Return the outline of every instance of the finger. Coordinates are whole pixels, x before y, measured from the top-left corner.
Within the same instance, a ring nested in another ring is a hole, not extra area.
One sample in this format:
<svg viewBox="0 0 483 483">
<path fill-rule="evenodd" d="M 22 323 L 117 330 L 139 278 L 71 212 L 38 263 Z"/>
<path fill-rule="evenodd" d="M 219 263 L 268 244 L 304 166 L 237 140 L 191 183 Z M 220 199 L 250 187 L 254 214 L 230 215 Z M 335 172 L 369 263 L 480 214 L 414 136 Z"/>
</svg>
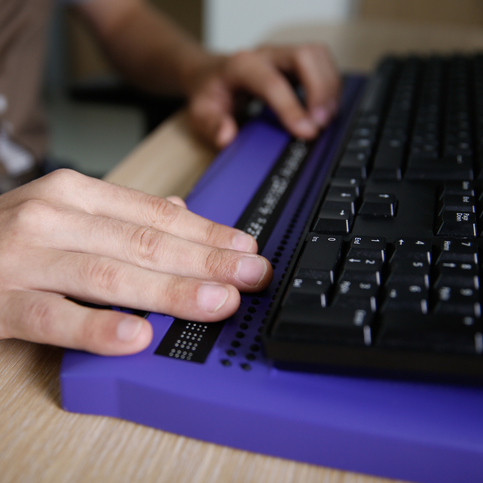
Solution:
<svg viewBox="0 0 483 483">
<path fill-rule="evenodd" d="M 48 246 L 59 251 L 95 254 L 149 269 L 170 274 L 228 283 L 243 291 L 261 290 L 270 282 L 272 272 L 270 263 L 264 258 L 254 254 L 233 250 L 222 249 L 186 240 L 152 228 L 133 224 L 115 219 L 68 211 L 54 211 L 49 224 L 36 221 L 28 238 L 30 242 L 40 247 Z M 4 261 L 1 266 L 4 273 L 8 264 L 25 263 L 24 259 L 16 261 Z M 62 225 L 62 230 L 57 229 Z"/>
<path fill-rule="evenodd" d="M 185 202 L 181 197 L 175 196 L 168 196 L 167 195 L 166 200 L 171 202 L 183 208 L 187 208 L 187 206 Z"/>
<path fill-rule="evenodd" d="M 53 220 L 58 221 L 59 211 L 66 207 L 71 209 L 74 217 L 76 211 L 121 220 L 142 226 L 149 226 L 198 243 L 255 253 L 258 245 L 253 237 L 239 230 L 215 223 L 193 213 L 179 205 L 161 198 L 85 176 L 70 170 L 60 170 L 38 180 L 25 194 L 12 212 L 11 217 L 17 231 L 25 230 L 34 234 L 36 228 L 46 224 L 52 224 Z"/>
<path fill-rule="evenodd" d="M 233 107 L 232 94 L 216 80 L 208 83 L 193 97 L 189 107 L 189 113 L 191 125 L 195 128 L 198 133 L 209 142 L 219 148 L 222 148 L 229 144 L 235 137 L 237 133 L 237 126 L 232 114 Z"/>
<path fill-rule="evenodd" d="M 0 293 L 0 301 L 2 308 L 0 316 L 0 338 L 15 338 L 43 344 L 49 344 L 67 348 L 78 349 L 105 355 L 120 355 L 136 353 L 146 348 L 152 340 L 152 327 L 145 319 L 131 315 L 109 310 L 101 310 L 84 307 L 54 294 L 13 290 Z"/>
<path fill-rule="evenodd" d="M 104 305 L 126 306 L 131 308 L 164 313 L 177 317 L 204 322 L 222 320 L 233 314 L 239 306 L 240 298 L 238 290 L 231 285 L 161 273 L 139 267 L 104 257 L 46 249 L 41 252 L 37 250 L 36 265 L 25 258 L 25 266 L 31 266 L 30 270 L 19 271 L 15 274 L 14 266 L 4 267 L 2 275 L 11 285 L 17 285 L 29 290 L 57 293 L 81 300 Z"/>
<path fill-rule="evenodd" d="M 243 52 L 236 55 L 226 72 L 227 81 L 234 88 L 248 90 L 266 101 L 277 114 L 282 122 L 294 135 L 306 138 L 313 138 L 319 129 L 302 106 L 288 80 L 269 56 L 253 52 Z"/>
<path fill-rule="evenodd" d="M 312 118 L 316 122 L 319 127 L 325 127 L 329 122 L 337 110 L 341 84 L 336 66 L 328 52 L 321 46 L 304 46 L 296 49 L 293 55 L 294 64 L 293 69 L 305 89 L 306 95 L 306 104 Z"/>
</svg>

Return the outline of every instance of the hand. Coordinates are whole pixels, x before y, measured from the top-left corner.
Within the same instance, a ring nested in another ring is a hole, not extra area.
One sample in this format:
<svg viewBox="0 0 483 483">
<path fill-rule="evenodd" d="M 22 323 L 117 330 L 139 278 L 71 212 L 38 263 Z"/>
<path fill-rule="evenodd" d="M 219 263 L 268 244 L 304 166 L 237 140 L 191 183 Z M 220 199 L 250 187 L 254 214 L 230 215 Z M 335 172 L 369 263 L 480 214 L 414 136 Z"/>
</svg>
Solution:
<svg viewBox="0 0 483 483">
<path fill-rule="evenodd" d="M 210 142 L 221 148 L 231 142 L 237 133 L 237 126 L 233 116 L 235 94 L 242 90 L 260 97 L 275 111 L 286 128 L 294 135 L 308 139 L 313 138 L 319 130 L 327 125 L 337 110 L 340 87 L 340 80 L 335 66 L 328 51 L 322 45 L 305 45 L 290 47 L 263 47 L 253 51 L 241 52 L 229 57 L 218 57 L 196 75 L 192 75 L 191 99 L 189 108 L 191 121 L 195 129 Z M 306 90 L 306 107 L 302 106 L 295 94 L 286 75 L 294 76 Z"/>
<path fill-rule="evenodd" d="M 153 338 L 150 324 L 142 318 L 120 312 L 83 307 L 65 297 L 73 298 L 104 305 L 116 305 L 164 313 L 187 319 L 210 322 L 224 319 L 235 312 L 240 302 L 239 291 L 259 291 L 268 285 L 272 272 L 269 262 L 256 254 L 257 245 L 252 237 L 238 230 L 213 223 L 188 211 L 180 198 L 162 199 L 84 176 L 69 170 L 60 170 L 0 196 L 0 338 L 14 338 L 78 349 L 109 355 L 134 353 L 145 348 Z"/>
</svg>

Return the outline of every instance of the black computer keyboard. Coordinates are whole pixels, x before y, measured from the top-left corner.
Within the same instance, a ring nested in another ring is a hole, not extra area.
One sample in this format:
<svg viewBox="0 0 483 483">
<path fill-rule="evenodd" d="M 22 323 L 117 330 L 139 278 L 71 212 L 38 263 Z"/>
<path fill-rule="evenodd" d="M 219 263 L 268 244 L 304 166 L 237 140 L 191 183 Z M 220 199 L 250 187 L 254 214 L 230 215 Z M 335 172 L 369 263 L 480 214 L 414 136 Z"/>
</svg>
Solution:
<svg viewBox="0 0 483 483">
<path fill-rule="evenodd" d="M 267 356 L 282 367 L 307 370 L 389 375 L 483 382 L 482 302 L 480 281 L 483 233 L 483 55 L 396 58 L 384 59 L 369 80 L 353 123 L 330 176 L 324 184 L 319 200 L 274 305 L 263 340 Z"/>
</svg>

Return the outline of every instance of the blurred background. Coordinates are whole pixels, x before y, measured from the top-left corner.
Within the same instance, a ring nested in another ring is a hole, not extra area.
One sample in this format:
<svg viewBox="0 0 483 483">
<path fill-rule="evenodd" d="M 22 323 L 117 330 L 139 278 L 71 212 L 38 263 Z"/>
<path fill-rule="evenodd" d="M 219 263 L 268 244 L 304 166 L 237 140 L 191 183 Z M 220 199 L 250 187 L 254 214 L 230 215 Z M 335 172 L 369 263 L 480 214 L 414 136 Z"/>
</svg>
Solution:
<svg viewBox="0 0 483 483">
<path fill-rule="evenodd" d="M 51 155 L 84 173 L 101 177 L 132 150 L 150 131 L 182 105 L 183 100 L 176 98 L 155 98 L 142 94 L 123 84 L 110 68 L 87 30 L 67 9 L 58 6 L 53 15 L 45 85 L 45 97 L 52 130 Z M 483 1 L 475 0 L 379 0 L 149 0 L 173 18 L 195 38 L 208 48 L 222 52 L 229 52 L 258 45 L 280 28 L 295 25 L 337 23 L 359 19 L 381 19 L 435 24 L 483 26 Z"/>
</svg>

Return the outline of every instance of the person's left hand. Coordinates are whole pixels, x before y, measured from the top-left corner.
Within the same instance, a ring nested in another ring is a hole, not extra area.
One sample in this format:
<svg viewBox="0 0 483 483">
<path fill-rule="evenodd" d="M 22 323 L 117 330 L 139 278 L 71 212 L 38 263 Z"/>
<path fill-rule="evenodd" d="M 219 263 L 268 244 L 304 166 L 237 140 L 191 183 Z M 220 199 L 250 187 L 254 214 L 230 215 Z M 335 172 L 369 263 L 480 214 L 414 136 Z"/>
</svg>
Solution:
<svg viewBox="0 0 483 483">
<path fill-rule="evenodd" d="M 228 57 L 213 57 L 211 62 L 194 75 L 191 83 L 189 111 L 191 122 L 195 130 L 211 143 L 220 148 L 230 143 L 237 133 L 237 125 L 233 115 L 236 93 L 244 91 L 259 97 L 273 109 L 282 123 L 293 135 L 307 139 L 313 138 L 319 130 L 327 125 L 337 110 L 340 88 L 340 80 L 337 69 L 327 49 L 321 45 L 302 45 L 281 47 L 262 47 L 256 50 L 240 52 Z M 287 76 L 295 77 L 305 90 L 306 99 L 304 107 L 299 101 L 291 85 Z"/>
</svg>

